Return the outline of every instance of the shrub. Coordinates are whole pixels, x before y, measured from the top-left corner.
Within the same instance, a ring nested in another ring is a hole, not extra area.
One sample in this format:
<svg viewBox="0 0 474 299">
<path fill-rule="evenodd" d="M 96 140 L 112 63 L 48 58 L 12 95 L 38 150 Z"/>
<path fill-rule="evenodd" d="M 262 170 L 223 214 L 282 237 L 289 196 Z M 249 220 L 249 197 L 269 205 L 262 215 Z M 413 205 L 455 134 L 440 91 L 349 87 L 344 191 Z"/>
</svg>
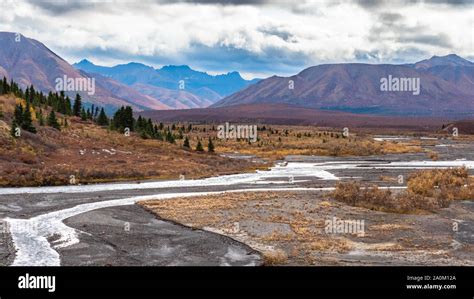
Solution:
<svg viewBox="0 0 474 299">
<path fill-rule="evenodd" d="M 355 206 L 365 207 L 372 209 L 404 213 L 412 212 L 418 210 L 430 211 L 448 207 L 451 201 L 456 200 L 474 200 L 474 185 L 469 178 L 468 171 L 465 167 L 460 168 L 428 170 L 419 171 L 409 176 L 407 184 L 407 190 L 394 195 L 390 190 L 381 190 L 376 186 L 362 186 L 356 182 L 341 182 L 337 184 L 335 189 L 332 193 L 333 199 Z"/>
</svg>

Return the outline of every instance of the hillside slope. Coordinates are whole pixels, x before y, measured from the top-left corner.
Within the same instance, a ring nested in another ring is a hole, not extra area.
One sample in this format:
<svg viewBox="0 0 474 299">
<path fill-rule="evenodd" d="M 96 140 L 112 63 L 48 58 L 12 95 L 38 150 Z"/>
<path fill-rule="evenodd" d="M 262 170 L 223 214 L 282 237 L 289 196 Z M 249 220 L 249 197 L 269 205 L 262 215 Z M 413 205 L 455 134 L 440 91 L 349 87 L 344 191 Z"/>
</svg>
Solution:
<svg viewBox="0 0 474 299">
<path fill-rule="evenodd" d="M 141 94 L 128 86 L 112 79 L 90 74 L 84 71 L 77 70 L 67 62 L 40 42 L 26 37 L 22 35 L 18 38 L 14 33 L 4 32 L 0 32 L 0 77 L 4 76 L 17 82 L 23 88 L 33 84 L 37 89 L 46 93 L 50 91 L 55 91 L 56 84 L 54 80 L 67 76 L 67 78 L 95 78 L 95 94 L 89 96 L 88 92 L 81 91 L 65 92 L 72 98 L 76 92 L 80 93 L 84 102 L 104 107 L 107 111 L 111 112 L 122 106 L 127 105 L 132 106 L 135 110 L 152 109 L 168 109 L 169 107 L 158 100 Z"/>
<path fill-rule="evenodd" d="M 158 69 L 139 63 L 132 62 L 111 67 L 106 67 L 97 65 L 85 59 L 73 65 L 75 68 L 86 71 L 90 73 L 96 73 L 114 79 L 140 91 L 153 96 L 163 102 L 175 109 L 207 107 L 217 101 L 254 83 L 258 82 L 258 79 L 250 80 L 243 79 L 238 72 L 230 72 L 226 74 L 216 75 L 210 75 L 205 72 L 197 71 L 192 69 L 186 65 L 169 65 Z M 171 94 L 174 99 L 169 99 Z"/>
<path fill-rule="evenodd" d="M 96 182 L 143 179 L 178 179 L 182 174 L 187 178 L 193 178 L 232 173 L 254 169 L 257 165 L 248 161 L 225 158 L 219 155 L 205 152 L 200 153 L 192 150 L 186 149 L 181 146 L 182 142 L 174 144 L 152 139 L 143 139 L 134 132 L 129 136 L 94 124 L 90 121 L 83 121 L 77 117 L 68 117 L 68 127 L 62 126 L 60 131 L 48 126 L 40 126 L 35 119 L 34 124 L 38 133 L 34 134 L 21 130 L 21 137 L 13 138 L 10 134 L 13 111 L 17 98 L 12 95 L 1 95 L 0 100 L 1 113 L 0 118 L 0 174 L 0 186 L 22 186 L 59 185 L 70 184 L 72 177 L 78 183 L 82 184 Z M 57 114 L 59 122 L 63 124 L 65 116 Z"/>
<path fill-rule="evenodd" d="M 274 76 L 259 82 L 216 103 L 211 107 L 224 107 L 237 105 L 266 103 L 277 104 L 289 104 L 303 107 L 363 113 L 394 115 L 412 115 L 469 117 L 474 113 L 474 67 L 472 63 L 459 57 L 454 59 L 452 55 L 442 58 L 437 57 L 412 65 L 393 65 L 383 64 L 379 65 L 363 64 L 333 64 L 321 65 L 308 68 L 296 75 L 289 77 L 280 77 Z M 412 91 L 401 91 L 397 92 L 381 91 L 381 79 L 390 76 L 400 78 L 420 78 L 420 95 L 414 95 Z M 289 88 L 292 83 L 294 88 Z"/>
</svg>

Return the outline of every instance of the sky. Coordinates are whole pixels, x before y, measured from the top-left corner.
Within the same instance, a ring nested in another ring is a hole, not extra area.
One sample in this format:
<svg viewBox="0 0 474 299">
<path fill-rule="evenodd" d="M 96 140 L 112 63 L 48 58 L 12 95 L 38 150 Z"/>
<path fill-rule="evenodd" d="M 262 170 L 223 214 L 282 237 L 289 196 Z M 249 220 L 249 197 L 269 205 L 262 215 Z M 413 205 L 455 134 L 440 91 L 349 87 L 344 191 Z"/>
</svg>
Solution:
<svg viewBox="0 0 474 299">
<path fill-rule="evenodd" d="M 85 58 L 99 65 L 112 65 L 138 61 L 158 68 L 164 65 L 188 65 L 195 69 L 214 74 L 238 71 L 247 79 L 257 77 L 262 78 L 274 75 L 292 75 L 310 66 L 326 63 L 359 62 L 368 63 L 411 63 L 436 55 L 440 56 L 455 53 L 474 62 L 474 0 L 443 1 L 439 0 L 327 0 L 268 1 L 264 0 L 206 0 L 194 1 L 144 0 L 139 1 L 123 0 L 94 1 L 40 0 L 0 0 L 0 31 L 19 32 L 27 37 L 37 39 L 72 64 Z"/>
</svg>

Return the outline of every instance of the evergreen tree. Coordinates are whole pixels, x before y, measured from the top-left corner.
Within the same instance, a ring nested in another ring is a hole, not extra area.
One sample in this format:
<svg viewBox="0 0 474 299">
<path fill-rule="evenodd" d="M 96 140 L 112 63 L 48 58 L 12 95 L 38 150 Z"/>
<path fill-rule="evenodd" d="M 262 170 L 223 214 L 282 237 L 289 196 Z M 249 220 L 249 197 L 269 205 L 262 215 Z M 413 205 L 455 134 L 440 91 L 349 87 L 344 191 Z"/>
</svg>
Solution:
<svg viewBox="0 0 474 299">
<path fill-rule="evenodd" d="M 15 120 L 17 125 L 20 126 L 22 125 L 23 121 L 24 114 L 23 110 L 23 106 L 20 104 L 19 104 L 15 106 L 14 115 L 14 120 Z"/>
<path fill-rule="evenodd" d="M 71 101 L 68 95 L 65 100 L 65 110 L 64 114 L 68 115 L 72 115 L 71 102 Z"/>
<path fill-rule="evenodd" d="M 102 107 L 100 111 L 100 112 L 97 118 L 97 124 L 100 126 L 108 126 L 109 124 L 109 120 L 105 113 L 104 109 Z"/>
<path fill-rule="evenodd" d="M 184 130 L 180 129 L 178 135 L 178 139 L 183 139 L 184 138 L 183 131 Z"/>
<path fill-rule="evenodd" d="M 33 103 L 34 102 L 35 94 L 36 93 L 34 88 L 32 84 L 30 87 L 29 96 L 30 97 L 26 98 L 26 101 L 30 103 Z"/>
<path fill-rule="evenodd" d="M 163 138 L 161 131 L 158 129 L 157 125 L 155 125 L 154 130 L 155 131 L 154 134 L 154 138 L 158 140 L 161 140 L 162 142 Z"/>
<path fill-rule="evenodd" d="M 196 147 L 196 151 L 202 152 L 203 151 L 204 151 L 203 147 L 200 140 L 199 140 Z"/>
<path fill-rule="evenodd" d="M 170 143 L 175 143 L 175 139 L 171 132 L 172 131 L 168 131 L 166 138 L 166 142 L 167 141 Z"/>
<path fill-rule="evenodd" d="M 51 111 L 48 117 L 47 122 L 48 126 L 50 126 L 56 129 L 60 130 L 60 126 L 57 120 L 54 110 L 51 110 Z"/>
<path fill-rule="evenodd" d="M 121 108 L 116 111 L 112 119 L 111 124 L 112 129 L 117 130 L 121 132 L 123 132 L 125 128 L 129 128 L 130 131 L 133 131 L 135 126 L 135 121 L 133 117 L 133 111 L 131 107 L 130 106 L 124 107 L 122 106 Z"/>
<path fill-rule="evenodd" d="M 44 126 L 44 118 L 42 113 L 40 112 L 38 117 L 39 121 L 39 124 L 40 126 Z"/>
<path fill-rule="evenodd" d="M 82 119 L 81 111 L 82 113 L 82 105 L 81 96 L 78 94 L 76 94 L 75 100 L 73 106 L 73 115 L 76 116 L 81 116 Z"/>
<path fill-rule="evenodd" d="M 32 133 L 36 133 L 37 132 L 35 127 L 33 126 L 30 108 L 30 104 L 28 101 L 27 103 L 24 111 L 23 118 L 21 125 L 21 128 Z"/>
<path fill-rule="evenodd" d="M 142 118 L 140 114 L 136 122 L 136 128 L 138 131 L 142 131 L 145 127 L 143 118 Z"/>
<path fill-rule="evenodd" d="M 151 119 L 152 118 L 149 118 L 146 124 L 146 133 L 151 136 L 155 135 L 154 134 L 154 130 L 153 123 Z"/>
<path fill-rule="evenodd" d="M 212 141 L 210 137 L 209 136 L 208 147 L 208 152 L 214 152 L 214 148 L 215 149 Z"/>
<path fill-rule="evenodd" d="M 10 93 L 9 92 L 9 87 L 6 77 L 4 77 L 2 83 L 2 89 L 4 94 Z"/>
<path fill-rule="evenodd" d="M 17 130 L 19 127 L 19 126 L 16 121 L 17 120 L 13 119 L 10 133 L 12 137 L 16 138 L 20 136 L 17 136 Z"/>
<path fill-rule="evenodd" d="M 134 125 L 135 119 L 134 121 L 133 115 L 133 111 L 131 107 L 132 106 L 126 106 L 124 110 L 124 118 L 125 124 L 124 122 L 125 127 L 131 128 L 129 129 L 132 131 L 133 131 Z"/>
<path fill-rule="evenodd" d="M 81 108 L 81 110 L 80 114 L 81 120 L 86 121 L 87 119 L 87 114 L 84 108 Z"/>
<path fill-rule="evenodd" d="M 183 143 L 183 147 L 190 148 L 190 143 L 188 137 L 186 136 Z"/>
</svg>

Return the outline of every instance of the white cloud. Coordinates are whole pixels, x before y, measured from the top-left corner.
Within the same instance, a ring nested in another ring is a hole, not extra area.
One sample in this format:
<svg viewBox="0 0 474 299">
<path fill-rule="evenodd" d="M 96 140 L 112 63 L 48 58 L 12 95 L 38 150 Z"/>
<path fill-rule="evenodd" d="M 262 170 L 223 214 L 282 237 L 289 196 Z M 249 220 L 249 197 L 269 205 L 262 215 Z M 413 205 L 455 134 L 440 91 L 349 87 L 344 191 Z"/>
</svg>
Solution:
<svg viewBox="0 0 474 299">
<path fill-rule="evenodd" d="M 294 4 L 280 2 L 249 5 L 230 5 L 182 3 L 160 3 L 153 1 L 134 3 L 127 1 L 100 1 L 78 2 L 61 1 L 21 2 L 5 1 L 0 4 L 9 13 L 0 15 L 0 30 L 18 32 L 41 41 L 71 63 L 85 57 L 99 63 L 109 64 L 120 62 L 139 61 L 158 66 L 165 64 L 188 64 L 199 69 L 220 72 L 237 70 L 249 76 L 254 75 L 288 74 L 312 64 L 328 62 L 361 61 L 385 62 L 406 61 L 422 58 L 416 56 L 456 53 L 462 56 L 474 57 L 472 28 L 474 21 L 473 5 L 447 5 L 418 3 L 392 6 L 389 2 L 372 7 L 368 4 L 360 5 L 355 2 L 317 1 L 307 1 Z M 385 26 L 382 17 L 388 13 L 399 14 L 400 18 L 390 26 Z M 440 41 L 442 37 L 449 41 L 448 47 Z M 374 28 L 380 28 L 374 37 Z"/>
</svg>

